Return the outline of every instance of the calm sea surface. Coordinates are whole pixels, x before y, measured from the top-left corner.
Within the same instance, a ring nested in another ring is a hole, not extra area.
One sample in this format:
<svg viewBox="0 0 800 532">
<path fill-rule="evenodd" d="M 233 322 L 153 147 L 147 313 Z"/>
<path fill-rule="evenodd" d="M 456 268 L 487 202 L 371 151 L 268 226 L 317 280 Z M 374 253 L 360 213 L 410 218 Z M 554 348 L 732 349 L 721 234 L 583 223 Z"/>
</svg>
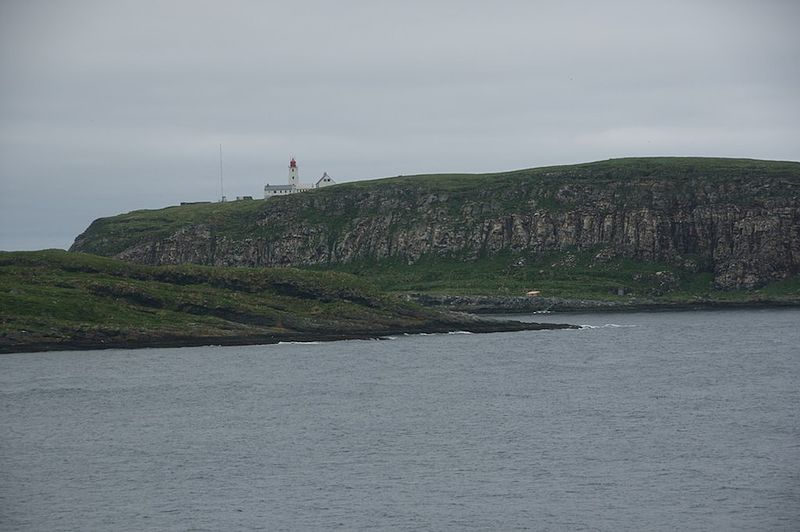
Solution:
<svg viewBox="0 0 800 532">
<path fill-rule="evenodd" d="M 67 352 L 0 356 L 0 530 L 72 530 L 317 530 L 321 529 L 452 530 L 800 530 L 800 310 L 736 311 L 528 316 L 524 319 L 592 325 L 582 330 L 467 335 L 463 334 L 401 337 L 393 340 L 239 347 Z"/>
</svg>

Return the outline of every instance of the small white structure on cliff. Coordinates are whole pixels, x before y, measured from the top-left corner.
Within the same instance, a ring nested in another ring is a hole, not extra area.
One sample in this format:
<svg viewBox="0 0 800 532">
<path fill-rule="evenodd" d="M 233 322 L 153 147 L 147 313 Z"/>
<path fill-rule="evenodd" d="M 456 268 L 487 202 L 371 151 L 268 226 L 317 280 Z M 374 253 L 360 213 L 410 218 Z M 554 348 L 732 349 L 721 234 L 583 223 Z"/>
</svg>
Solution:
<svg viewBox="0 0 800 532">
<path fill-rule="evenodd" d="M 284 185 L 272 185 L 268 184 L 264 186 L 264 198 L 269 198 L 274 196 L 290 194 L 296 193 L 332 185 L 336 183 L 326 173 L 313 185 L 302 185 L 299 180 L 298 167 L 294 158 L 291 158 L 289 166 L 288 184 Z"/>
</svg>

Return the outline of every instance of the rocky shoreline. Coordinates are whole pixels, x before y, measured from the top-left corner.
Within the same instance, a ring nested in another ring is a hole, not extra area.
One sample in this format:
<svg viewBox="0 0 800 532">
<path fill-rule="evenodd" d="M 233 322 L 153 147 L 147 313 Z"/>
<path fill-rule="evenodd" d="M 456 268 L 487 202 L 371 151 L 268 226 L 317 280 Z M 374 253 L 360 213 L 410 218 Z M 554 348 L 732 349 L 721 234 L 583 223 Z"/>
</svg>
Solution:
<svg viewBox="0 0 800 532">
<path fill-rule="evenodd" d="M 33 337 L 22 334 L 0 336 L 0 354 L 59 351 L 110 349 L 161 348 L 208 346 L 266 345 L 284 342 L 322 342 L 363 339 L 384 339 L 388 337 L 404 335 L 445 333 L 459 331 L 474 333 L 485 333 L 565 329 L 578 329 L 574 324 L 530 323 L 506 320 L 502 321 L 481 319 L 473 316 L 465 315 L 446 322 L 427 324 L 423 326 L 393 329 L 353 330 L 342 332 L 332 330 L 324 331 L 294 332 L 220 336 L 176 335 L 143 335 L 127 334 L 115 335 L 100 331 L 89 333 L 83 331 L 79 334 L 58 339 Z"/>
<path fill-rule="evenodd" d="M 698 299 L 682 301 L 663 301 L 641 298 L 634 298 L 624 301 L 576 299 L 549 297 L 501 296 L 433 295 L 429 294 L 408 294 L 406 299 L 428 307 L 475 314 L 516 314 L 546 312 L 618 312 L 685 310 L 781 307 L 800 306 L 800 298 L 738 300 Z"/>
<path fill-rule="evenodd" d="M 101 257 L 51 250 L 47 251 L 0 253 L 0 353 L 121 348 L 265 344 L 376 338 L 408 334 L 465 331 L 479 333 L 568 328 L 572 325 L 524 323 L 516 321 L 483 319 L 475 315 L 431 309 L 383 294 L 352 276 L 331 272 L 311 272 L 283 269 L 269 270 L 212 268 L 191 266 L 155 267 L 132 264 Z"/>
</svg>

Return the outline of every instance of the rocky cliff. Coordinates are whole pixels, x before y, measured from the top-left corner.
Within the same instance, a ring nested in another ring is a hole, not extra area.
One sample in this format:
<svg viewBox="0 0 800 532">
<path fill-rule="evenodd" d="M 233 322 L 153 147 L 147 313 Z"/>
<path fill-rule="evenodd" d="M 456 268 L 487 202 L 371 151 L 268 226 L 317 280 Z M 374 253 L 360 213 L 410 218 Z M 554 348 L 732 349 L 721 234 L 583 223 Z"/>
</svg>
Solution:
<svg viewBox="0 0 800 532">
<path fill-rule="evenodd" d="M 574 250 L 595 252 L 598 259 L 625 257 L 644 262 L 660 262 L 713 273 L 716 286 L 725 289 L 753 288 L 800 272 L 800 163 L 728 159 L 682 158 L 629 159 L 483 175 L 410 176 L 352 183 L 271 200 L 177 207 L 156 211 L 140 211 L 95 221 L 70 249 L 150 264 L 187 263 L 246 266 L 313 265 L 393 258 L 413 262 L 428 254 L 465 260 L 506 252 L 530 255 Z"/>
</svg>

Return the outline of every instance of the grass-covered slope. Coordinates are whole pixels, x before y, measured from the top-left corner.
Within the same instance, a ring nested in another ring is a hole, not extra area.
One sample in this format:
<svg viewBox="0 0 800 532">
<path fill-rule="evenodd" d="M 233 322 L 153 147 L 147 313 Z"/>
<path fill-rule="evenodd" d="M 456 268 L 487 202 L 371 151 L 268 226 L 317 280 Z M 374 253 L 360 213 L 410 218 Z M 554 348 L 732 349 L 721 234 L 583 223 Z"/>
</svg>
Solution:
<svg viewBox="0 0 800 532">
<path fill-rule="evenodd" d="M 199 203 L 168 207 L 161 209 L 139 210 L 111 217 L 96 219 L 78 239 L 71 250 L 104 256 L 112 256 L 141 242 L 155 240 L 169 236 L 185 227 L 200 224 L 208 225 L 221 235 L 241 237 L 254 236 L 264 232 L 255 222 L 269 206 L 268 200 L 250 200 L 224 203 Z"/>
<path fill-rule="evenodd" d="M 746 159 L 701 157 L 631 157 L 577 164 L 553 166 L 483 174 L 427 174 L 393 177 L 387 182 L 392 185 L 422 187 L 432 191 L 471 191 L 489 186 L 498 189 L 510 187 L 529 180 L 547 180 L 556 183 L 567 181 L 589 181 L 600 182 L 608 180 L 621 181 L 644 178 L 677 180 L 702 178 L 713 181 L 752 176 L 800 179 L 800 163 L 792 161 L 775 161 Z M 386 178 L 345 184 L 344 187 L 363 188 L 387 183 Z"/>
<path fill-rule="evenodd" d="M 530 291 L 539 291 L 541 296 L 518 308 L 543 308 L 564 309 L 582 308 L 578 300 L 606 301 L 621 309 L 652 308 L 660 306 L 670 308 L 703 305 L 750 304 L 800 304 L 800 275 L 751 290 L 720 290 L 715 288 L 711 274 L 695 263 L 690 262 L 683 266 L 663 263 L 645 263 L 623 258 L 605 258 L 594 253 L 567 251 L 537 256 L 518 253 L 508 253 L 466 261 L 435 257 L 426 257 L 412 264 L 397 260 L 365 261 L 329 266 L 329 270 L 351 273 L 370 282 L 386 293 L 427 294 L 433 296 L 489 296 L 501 298 L 523 298 Z M 464 307 L 458 309 L 472 311 L 477 309 Z"/>
<path fill-rule="evenodd" d="M 370 285 L 348 274 L 281 269 L 218 268 L 199 266 L 144 266 L 91 255 L 49 250 L 38 252 L 0 252 L 0 352 L 122 346 L 264 343 L 282 340 L 321 339 L 373 336 L 400 332 L 441 331 L 470 326 L 465 319 L 443 314 L 383 295 Z"/>
</svg>

